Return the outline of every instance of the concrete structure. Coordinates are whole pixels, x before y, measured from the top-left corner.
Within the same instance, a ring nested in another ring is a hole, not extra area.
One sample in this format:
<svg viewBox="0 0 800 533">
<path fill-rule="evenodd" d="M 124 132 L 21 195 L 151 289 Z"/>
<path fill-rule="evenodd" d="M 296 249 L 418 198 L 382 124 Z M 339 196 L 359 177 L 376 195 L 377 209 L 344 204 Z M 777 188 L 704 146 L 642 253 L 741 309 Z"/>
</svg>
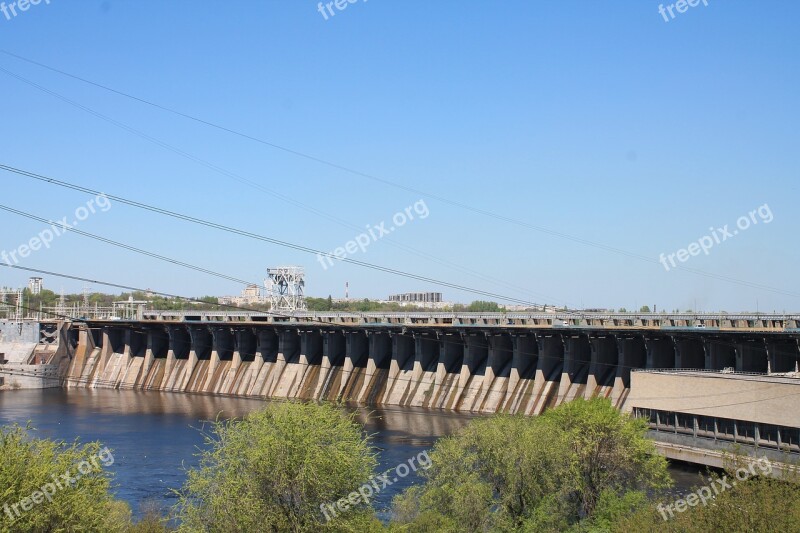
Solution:
<svg viewBox="0 0 800 533">
<path fill-rule="evenodd" d="M 526 327 L 536 328 L 563 327 L 624 331 L 659 332 L 664 334 L 685 332 L 708 333 L 726 333 L 732 331 L 800 333 L 800 315 L 736 314 L 668 314 L 560 312 L 434 312 L 379 312 L 369 313 L 347 312 L 283 312 L 219 311 L 144 311 L 142 318 L 146 321 L 188 321 L 280 323 L 316 323 L 352 325 L 367 324 L 400 325 L 483 326 Z"/>
<path fill-rule="evenodd" d="M 36 295 L 40 294 L 43 288 L 43 279 L 40 277 L 31 277 L 29 280 L 28 289 L 32 295 Z"/>
<path fill-rule="evenodd" d="M 669 368 L 733 369 L 749 372 L 787 372 L 795 369 L 800 356 L 796 318 L 785 317 L 744 325 L 734 318 L 725 330 L 682 326 L 616 324 L 617 318 L 575 318 L 469 314 L 438 316 L 434 314 L 350 314 L 324 313 L 282 316 L 241 313 L 216 314 L 146 313 L 144 322 L 95 322 L 74 343 L 86 353 L 75 361 L 69 377 L 92 383 L 241 395 L 334 399 L 389 405 L 423 406 L 477 412 L 517 412 L 533 414 L 577 397 L 607 396 L 617 407 L 625 409 L 631 393 L 631 370 Z M 641 323 L 650 319 L 640 317 L 625 319 Z M 170 376 L 180 366 L 183 376 Z"/>
<path fill-rule="evenodd" d="M 307 309 L 305 297 L 305 275 L 303 267 L 295 266 L 285 266 L 283 267 L 271 268 L 267 269 L 268 278 L 265 283 L 270 300 L 270 308 L 274 311 L 288 312 L 303 311 Z"/>
<path fill-rule="evenodd" d="M 110 316 L 128 320 L 141 318 L 149 302 L 145 300 L 134 300 L 132 295 L 126 300 L 113 302 L 113 307 Z"/>
<path fill-rule="evenodd" d="M 69 365 L 68 342 L 62 342 L 62 332 L 66 332 L 68 328 L 62 329 L 63 324 L 54 323 L 44 324 L 34 321 L 0 321 L 0 390 L 52 388 L 61 387 Z"/>
<path fill-rule="evenodd" d="M 62 375 L 59 365 L 47 365 L 49 364 L 35 365 L 9 363 L 4 365 L 0 365 L 0 390 L 40 389 L 49 388 L 58 388 L 62 386 Z"/>
<path fill-rule="evenodd" d="M 719 467 L 719 452 L 735 445 L 755 450 L 779 462 L 785 453 L 800 454 L 800 412 L 797 408 L 800 395 L 800 373 L 796 373 L 797 359 L 797 346 L 795 342 L 767 339 L 758 357 L 766 355 L 768 365 L 790 371 L 779 374 L 759 374 L 726 370 L 636 370 L 631 373 L 631 389 L 625 408 L 649 422 L 652 436 L 662 444 L 662 449 L 669 458 L 699 462 Z M 733 357 L 752 357 L 751 352 L 755 346 L 732 345 Z M 736 366 L 748 366 L 747 361 Z"/>
<path fill-rule="evenodd" d="M 43 362 L 60 365 L 67 387 L 116 388 L 352 402 L 374 405 L 436 408 L 475 413 L 520 413 L 533 415 L 576 398 L 606 397 L 618 408 L 647 418 L 663 452 L 673 458 L 713 464 L 732 443 L 779 455 L 785 452 L 800 455 L 800 417 L 792 409 L 800 392 L 797 366 L 800 361 L 800 316 L 693 315 L 620 315 L 436 313 L 309 313 L 291 314 L 195 312 L 144 312 L 144 320 L 98 320 L 69 324 L 41 324 L 60 334 L 63 358 Z"/>
<path fill-rule="evenodd" d="M 405 302 L 414 304 L 417 303 L 438 303 L 443 302 L 442 293 L 438 292 L 411 292 L 413 293 L 408 293 L 392 295 L 389 296 L 389 302 Z"/>
<path fill-rule="evenodd" d="M 3 318 L 15 320 L 21 320 L 23 317 L 23 289 L 13 289 L 5 287 L 0 287 L 0 318 Z"/>
</svg>

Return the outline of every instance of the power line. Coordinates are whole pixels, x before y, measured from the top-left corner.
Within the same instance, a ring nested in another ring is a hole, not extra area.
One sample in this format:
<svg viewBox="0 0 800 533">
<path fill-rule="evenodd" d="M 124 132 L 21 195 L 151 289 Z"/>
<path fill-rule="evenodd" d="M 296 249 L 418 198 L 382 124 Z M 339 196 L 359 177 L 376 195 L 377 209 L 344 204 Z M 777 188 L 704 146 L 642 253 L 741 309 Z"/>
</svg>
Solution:
<svg viewBox="0 0 800 533">
<path fill-rule="evenodd" d="M 0 66 L 0 71 L 64 102 L 158 146 L 196 163 L 230 179 L 237 181 L 299 208 L 326 219 L 359 232 L 363 232 L 363 228 L 352 224 L 342 219 L 299 201 L 291 197 L 265 187 L 259 183 L 200 158 L 150 135 L 116 120 L 10 71 Z M 535 294 L 527 289 L 514 285 L 502 280 L 488 276 L 459 264 L 448 261 L 400 243 L 389 237 L 383 237 L 382 241 L 405 251 L 468 274 L 481 279 L 490 281 L 506 287 L 528 293 Z M 544 298 L 555 300 L 551 297 L 538 295 Z"/>
<path fill-rule="evenodd" d="M 287 318 L 293 317 L 284 313 L 246 308 L 228 304 L 212 303 L 199 299 L 146 289 L 110 282 L 92 279 L 84 277 L 28 267 L 0 262 L 0 267 L 8 268 L 79 281 L 121 289 L 129 291 L 142 292 L 147 292 L 168 298 L 181 300 L 224 308 L 234 309 L 238 311 L 246 311 L 267 314 Z M 73 319 L 82 322 L 88 321 L 85 319 Z M 67 316 L 54 313 L 49 314 L 61 316 Z"/>
<path fill-rule="evenodd" d="M 0 163 L 0 169 L 22 176 L 87 194 L 96 195 L 104 194 L 108 198 L 114 201 L 140 209 L 252 239 L 335 260 L 374 270 L 475 294 L 534 307 L 542 307 L 540 304 L 483 290 L 477 289 L 428 277 L 345 257 L 340 258 L 326 252 L 259 234 L 179 213 L 140 202 L 117 196 L 41 175 L 6 165 Z"/>
<path fill-rule="evenodd" d="M 24 267 L 8 265 L 0 263 L 0 266 L 4 266 L 12 268 L 60 277 L 131 290 L 143 292 L 145 290 L 118 284 L 117 284 L 58 273 Z M 666 397 L 640 398 L 641 399 L 682 399 L 698 397 L 721 396 L 725 396 L 729 394 L 737 394 L 747 392 L 755 392 L 755 389 L 751 389 L 734 393 L 707 394 L 692 396 L 683 395 L 675 397 Z M 616 368 L 627 369 L 643 369 L 639 366 L 618 364 L 620 363 L 594 361 L 595 366 Z M 460 341 L 448 340 L 446 335 L 442 337 L 437 336 L 436 343 L 455 345 L 465 347 L 467 346 L 466 341 Z M 77 318 L 62 314 L 46 311 L 44 313 L 59 317 L 74 322 L 90 322 L 91 320 L 81 318 Z M 349 325 L 310 321 L 303 324 L 331 327 L 346 327 Z M 204 303 L 208 303 L 200 300 L 179 296 L 170 295 L 165 293 L 159 293 L 151 290 L 154 294 Z M 703 409 L 733 405 L 740 405 L 765 401 L 764 399 L 754 401 L 704 407 Z M 468 386 L 461 389 L 466 391 L 473 390 L 491 392 L 491 387 L 474 387 Z M 515 394 L 516 398 L 532 397 L 532 391 L 528 391 Z M 414 381 L 413 379 L 396 376 L 394 382 L 410 382 Z M 538 349 L 534 352 L 521 352 L 522 355 L 528 355 L 542 357 Z M 82 378 L 67 378 L 72 382 L 89 382 L 90 380 Z M 397 335 L 408 338 L 414 339 L 415 335 L 401 332 Z M 115 382 L 92 379 L 92 383 L 102 383 L 115 384 Z M 582 361 L 585 369 L 588 375 L 590 361 Z M 316 366 L 309 363 L 292 363 L 307 367 Z M 735 343 L 724 342 L 717 342 L 722 345 L 735 346 Z M 551 380 L 546 377 L 544 381 L 553 382 L 560 382 L 560 379 Z M 139 333 L 146 333 L 146 329 L 138 328 Z M 571 383 L 572 386 L 581 386 L 586 384 L 576 383 Z M 235 307 L 222 304 L 213 304 L 222 307 Z M 500 349 L 500 351 L 508 353 L 514 350 Z M 613 387 L 613 385 L 598 385 L 598 387 Z M 183 341 L 186 345 L 191 346 L 191 341 Z M 32 309 L 23 305 L 22 307 L 29 311 Z M 236 307 L 238 310 L 247 310 L 247 309 Z M 426 372 L 435 372 L 428 370 L 423 370 Z M 445 372 L 452 375 L 455 373 L 449 372 Z M 606 380 L 611 376 L 606 375 Z M 792 396 L 792 393 L 785 396 Z M 130 328 L 136 330 L 136 327 Z M 290 315 L 282 315 L 287 317 Z"/>
<path fill-rule="evenodd" d="M 257 284 L 250 281 L 244 280 L 187 263 L 151 252 L 100 236 L 71 227 L 61 227 L 60 229 L 64 231 L 70 231 L 77 234 L 137 253 L 176 265 L 238 283 L 248 286 Z M 55 227 L 59 223 L 0 204 L 0 209 L 26 218 L 47 224 Z"/>
<path fill-rule="evenodd" d="M 325 159 L 283 146 L 183 112 L 153 102 L 21 56 L 0 48 L 1 53 L 115 94 L 224 132 L 243 138 L 328 167 L 432 199 L 484 216 L 574 242 L 656 265 L 660 265 L 659 261 L 654 258 L 555 230 L 489 211 L 384 178 L 329 161 Z M 762 284 L 713 273 L 677 264 L 672 270 L 679 270 L 730 283 L 793 297 L 800 297 L 800 293 L 792 292 Z M 131 130 L 113 120 L 65 98 L 9 71 L 0 68 L 4 72 L 106 120 L 111 121 L 121 127 Z M 136 135 L 144 135 L 139 131 Z"/>
</svg>

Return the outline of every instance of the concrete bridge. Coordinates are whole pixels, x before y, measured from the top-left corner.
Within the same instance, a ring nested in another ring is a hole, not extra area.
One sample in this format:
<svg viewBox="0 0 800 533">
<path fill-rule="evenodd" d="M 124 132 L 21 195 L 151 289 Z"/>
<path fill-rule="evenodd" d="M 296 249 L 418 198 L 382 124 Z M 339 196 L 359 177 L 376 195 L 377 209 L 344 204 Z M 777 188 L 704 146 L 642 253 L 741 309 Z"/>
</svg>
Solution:
<svg viewBox="0 0 800 533">
<path fill-rule="evenodd" d="M 149 312 L 139 320 L 95 320 L 58 324 L 60 335 L 52 335 L 54 323 L 43 323 L 51 339 L 66 339 L 69 361 L 64 380 L 65 386 L 189 392 L 252 397 L 344 401 L 376 405 L 409 406 L 483 413 L 507 412 L 533 415 L 575 398 L 607 397 L 619 408 L 647 418 L 660 441 L 683 450 L 717 450 L 732 443 L 800 454 L 800 419 L 793 415 L 799 405 L 800 317 L 784 315 L 677 315 L 477 313 L 311 313 L 287 316 L 253 313 L 188 312 Z"/>
<path fill-rule="evenodd" d="M 772 374 L 796 373 L 800 359 L 800 317 L 779 315 L 613 315 L 462 313 L 311 313 L 288 316 L 247 313 L 197 313 L 151 312 L 138 321 L 93 321 L 69 326 L 76 336 L 76 354 L 68 377 L 81 385 L 203 392 L 249 396 L 290 397 L 455 409 L 473 412 L 505 412 L 534 414 L 574 397 L 606 396 L 622 409 L 629 392 L 631 369 L 692 369 Z"/>
<path fill-rule="evenodd" d="M 137 319 L 145 321 L 187 322 L 238 322 L 281 323 L 317 323 L 351 325 L 363 324 L 388 325 L 439 325 L 468 326 L 472 325 L 542 327 L 580 327 L 610 329 L 633 328 L 659 329 L 680 328 L 710 328 L 726 330 L 775 331 L 800 332 L 800 315 L 768 314 L 712 314 L 600 313 L 575 312 L 549 313 L 511 312 L 507 313 L 399 312 L 360 313 L 346 312 L 311 312 L 284 314 L 272 313 L 217 311 L 143 311 Z"/>
</svg>

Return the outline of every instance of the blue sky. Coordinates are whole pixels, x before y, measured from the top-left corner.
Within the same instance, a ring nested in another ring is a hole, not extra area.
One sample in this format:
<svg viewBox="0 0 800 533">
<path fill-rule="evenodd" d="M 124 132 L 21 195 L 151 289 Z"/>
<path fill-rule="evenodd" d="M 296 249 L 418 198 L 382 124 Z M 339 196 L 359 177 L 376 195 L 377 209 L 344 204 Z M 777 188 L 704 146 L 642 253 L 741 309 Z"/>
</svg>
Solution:
<svg viewBox="0 0 800 533">
<path fill-rule="evenodd" d="M 743 310 L 800 311 L 797 234 L 800 50 L 796 28 L 800 3 L 707 1 L 665 23 L 655 1 L 583 2 L 421 2 L 358 1 L 325 20 L 313 1 L 237 2 L 45 0 L 9 20 L 0 13 L 0 48 L 65 71 L 288 148 L 482 210 L 649 258 L 641 260 L 517 225 L 379 183 L 194 123 L 1 54 L 0 67 L 190 155 L 184 157 L 1 72 L 0 163 L 326 251 L 343 246 L 368 225 L 376 225 L 423 198 L 430 216 L 410 222 L 351 258 L 534 302 L 585 307 L 650 307 Z M 380 298 L 396 292 L 442 289 L 447 300 L 470 301 L 480 296 L 345 264 L 324 270 L 313 256 L 138 211 L 122 204 L 82 221 L 81 229 L 242 279 L 262 281 L 267 266 L 298 264 L 306 266 L 308 294 L 342 296 L 348 280 L 351 296 Z M 67 234 L 21 261 L 22 265 L 187 295 L 239 293 L 239 285 Z M 71 216 L 89 197 L 0 171 L 0 204 L 54 219 Z M 681 264 L 710 273 L 711 277 L 662 267 L 658 256 L 673 253 L 766 204 L 773 216 Z M 1 250 L 14 250 L 42 231 L 43 225 L 0 210 Z M 1 269 L 0 285 L 24 285 L 28 274 Z M 45 277 L 46 287 L 78 291 L 82 283 Z M 778 288 L 777 292 L 721 281 L 719 275 Z M 285 202 L 264 189 L 295 199 Z M 223 171 L 196 162 L 198 157 Z"/>
</svg>

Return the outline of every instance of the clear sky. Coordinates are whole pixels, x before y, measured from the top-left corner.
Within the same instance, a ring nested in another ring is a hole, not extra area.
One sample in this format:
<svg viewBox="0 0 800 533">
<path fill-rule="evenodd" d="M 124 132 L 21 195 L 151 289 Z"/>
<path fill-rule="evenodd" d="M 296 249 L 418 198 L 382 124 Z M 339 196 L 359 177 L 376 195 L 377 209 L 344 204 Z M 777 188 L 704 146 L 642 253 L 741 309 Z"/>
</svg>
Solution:
<svg viewBox="0 0 800 533">
<path fill-rule="evenodd" d="M 375 226 L 422 200 L 428 216 L 416 218 L 349 257 L 529 301 L 578 307 L 638 307 L 646 304 L 661 309 L 800 311 L 798 182 L 800 95 L 800 3 L 788 0 L 754 2 L 712 0 L 662 16 L 656 0 L 479 2 L 360 0 L 322 16 L 316 2 L 303 0 L 254 2 L 46 0 L 15 15 L 0 13 L 0 48 L 263 140 L 477 209 L 632 254 L 626 255 L 461 208 L 431 197 L 392 187 L 172 115 L 0 53 L 0 67 L 152 138 L 146 139 L 0 71 L 0 163 L 329 252 Z M 79 223 L 87 231 L 242 279 L 262 281 L 268 266 L 304 264 L 309 295 L 342 297 L 348 280 L 351 296 L 381 298 L 399 291 L 442 290 L 447 300 L 470 301 L 480 296 L 345 264 L 326 269 L 311 255 L 114 204 Z M 239 293 L 239 285 L 68 233 L 20 261 L 22 265 L 186 295 Z M 0 204 L 51 219 L 71 218 L 91 197 L 0 171 Z M 0 251 L 14 251 L 44 229 L 43 224 L 0 210 Z M 746 229 L 723 241 L 717 227 L 735 231 L 738 219 L 759 208 Z M 46 288 L 79 292 L 81 283 L 44 276 Z M 24 285 L 29 275 L 0 268 L 0 285 Z M 720 242 L 692 257 L 688 245 L 715 234 Z M 721 276 L 777 288 L 778 292 L 722 281 Z M 710 273 L 710 277 L 670 267 L 669 253 L 677 265 Z"/>
</svg>

